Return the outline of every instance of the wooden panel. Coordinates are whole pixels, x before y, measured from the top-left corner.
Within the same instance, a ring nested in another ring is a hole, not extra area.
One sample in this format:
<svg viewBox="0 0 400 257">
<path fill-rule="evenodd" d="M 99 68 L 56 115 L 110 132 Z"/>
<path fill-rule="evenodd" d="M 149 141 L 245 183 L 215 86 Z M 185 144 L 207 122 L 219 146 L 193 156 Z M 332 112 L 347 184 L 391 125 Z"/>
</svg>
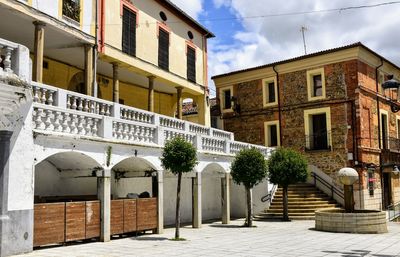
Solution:
<svg viewBox="0 0 400 257">
<path fill-rule="evenodd" d="M 100 217 L 100 202 L 98 201 L 90 201 L 86 202 L 86 239 L 100 237 L 101 230 Z"/>
<path fill-rule="evenodd" d="M 85 239 L 85 221 L 86 217 L 85 212 L 86 205 L 85 202 L 70 202 L 66 203 L 66 241 L 73 241 Z"/>
<path fill-rule="evenodd" d="M 124 216 L 123 212 L 124 200 L 112 200 L 111 203 L 111 235 L 120 234 L 124 233 L 123 232 L 123 220 Z"/>
<path fill-rule="evenodd" d="M 137 230 L 148 230 L 157 228 L 157 198 L 141 198 L 137 199 Z"/>
<path fill-rule="evenodd" d="M 123 232 L 126 233 L 136 231 L 137 225 L 136 223 L 137 219 L 137 211 L 136 213 L 137 205 L 137 201 L 134 199 L 130 199 L 128 200 L 124 200 L 124 213 L 123 228 Z"/>
<path fill-rule="evenodd" d="M 65 238 L 65 203 L 50 203 L 46 204 L 34 204 L 34 239 L 33 246 L 40 246 L 50 244 L 60 243 L 64 242 Z"/>
</svg>

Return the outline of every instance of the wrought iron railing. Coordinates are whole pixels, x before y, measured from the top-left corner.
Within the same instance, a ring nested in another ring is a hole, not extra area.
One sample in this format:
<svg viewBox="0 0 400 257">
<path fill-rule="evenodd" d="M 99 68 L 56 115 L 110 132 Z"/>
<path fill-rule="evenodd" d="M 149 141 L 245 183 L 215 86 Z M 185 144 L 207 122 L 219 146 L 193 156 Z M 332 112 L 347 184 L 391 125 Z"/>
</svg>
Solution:
<svg viewBox="0 0 400 257">
<path fill-rule="evenodd" d="M 273 185 L 272 189 L 270 190 L 268 194 L 262 197 L 261 200 L 263 202 L 269 202 L 269 204 L 272 200 L 275 193 L 277 189 L 277 185 Z"/>
<path fill-rule="evenodd" d="M 306 150 L 330 150 L 331 148 L 330 136 L 330 132 L 328 131 L 326 132 L 318 133 L 314 134 L 310 134 L 305 136 L 306 142 Z"/>
<path fill-rule="evenodd" d="M 311 175 L 313 177 L 314 181 L 314 184 L 316 187 L 318 182 L 322 184 L 322 185 L 330 190 L 330 195 L 332 199 L 335 199 L 335 197 L 333 196 L 337 195 L 340 199 L 344 200 L 344 192 L 336 187 L 332 184 L 327 181 L 323 178 L 318 175 L 314 172 L 312 172 Z"/>
<path fill-rule="evenodd" d="M 400 202 L 398 202 L 393 204 L 392 204 L 387 207 L 388 219 L 390 221 L 392 221 L 397 218 L 400 217 Z"/>
</svg>

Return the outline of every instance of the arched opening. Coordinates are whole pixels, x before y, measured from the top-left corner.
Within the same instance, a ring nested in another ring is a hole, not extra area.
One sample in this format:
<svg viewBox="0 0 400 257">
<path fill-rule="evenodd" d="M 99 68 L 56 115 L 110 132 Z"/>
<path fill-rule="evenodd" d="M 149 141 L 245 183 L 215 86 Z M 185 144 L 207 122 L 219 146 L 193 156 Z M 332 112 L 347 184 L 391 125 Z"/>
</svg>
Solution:
<svg viewBox="0 0 400 257">
<path fill-rule="evenodd" d="M 202 220 L 205 221 L 220 219 L 222 218 L 224 199 L 225 182 L 226 176 L 226 172 L 223 167 L 215 163 L 211 163 L 205 167 L 201 174 L 202 186 Z"/>
<path fill-rule="evenodd" d="M 83 94 L 87 93 L 86 92 L 85 87 L 85 83 L 84 79 L 85 77 L 84 72 L 79 72 L 75 74 L 71 79 L 68 86 L 68 90 L 71 91 Z"/>
<path fill-rule="evenodd" d="M 85 199 L 97 199 L 97 182 L 96 171 L 100 169 L 100 164 L 90 157 L 82 153 L 76 152 L 61 152 L 46 158 L 35 166 L 35 185 L 34 190 L 36 203 L 64 201 L 76 199 L 80 200 Z"/>
</svg>

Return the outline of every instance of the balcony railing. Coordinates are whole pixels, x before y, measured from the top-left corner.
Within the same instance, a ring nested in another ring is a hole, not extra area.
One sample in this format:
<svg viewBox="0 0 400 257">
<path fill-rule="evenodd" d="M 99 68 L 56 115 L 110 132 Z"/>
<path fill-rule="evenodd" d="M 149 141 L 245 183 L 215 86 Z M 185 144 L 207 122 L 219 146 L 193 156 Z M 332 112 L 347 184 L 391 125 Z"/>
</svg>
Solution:
<svg viewBox="0 0 400 257">
<path fill-rule="evenodd" d="M 182 137 L 193 144 L 199 151 L 230 155 L 235 154 L 242 149 L 253 147 L 259 149 L 266 157 L 270 154 L 271 148 L 234 141 L 233 133 L 208 127 L 135 108 L 77 93 L 35 82 L 29 82 L 29 52 L 26 47 L 4 40 L 0 39 L 0 51 L 5 57 L 0 70 L 0 80 L 12 76 L 27 82 L 32 87 L 33 103 L 33 110 L 32 115 L 34 131 L 56 135 L 66 134 L 83 137 L 101 139 L 114 142 L 129 143 L 151 146 L 163 147 L 166 141 L 178 136 Z"/>
<path fill-rule="evenodd" d="M 330 132 L 324 132 L 320 133 L 307 135 L 305 136 L 306 142 L 306 150 L 310 151 L 319 150 L 330 150 L 331 148 L 330 136 Z"/>
</svg>

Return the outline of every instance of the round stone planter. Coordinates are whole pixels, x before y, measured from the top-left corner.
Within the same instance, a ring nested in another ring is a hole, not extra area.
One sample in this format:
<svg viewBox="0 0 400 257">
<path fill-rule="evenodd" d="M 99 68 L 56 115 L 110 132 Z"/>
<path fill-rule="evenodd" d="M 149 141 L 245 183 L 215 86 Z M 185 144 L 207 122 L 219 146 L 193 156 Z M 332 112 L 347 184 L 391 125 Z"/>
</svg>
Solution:
<svg viewBox="0 0 400 257">
<path fill-rule="evenodd" d="M 386 213 L 382 211 L 366 210 L 357 210 L 352 213 L 345 213 L 345 211 L 341 209 L 322 209 L 315 212 L 315 229 L 319 231 L 336 232 L 348 233 L 371 234 L 386 233 L 388 232 L 387 228 Z"/>
</svg>

